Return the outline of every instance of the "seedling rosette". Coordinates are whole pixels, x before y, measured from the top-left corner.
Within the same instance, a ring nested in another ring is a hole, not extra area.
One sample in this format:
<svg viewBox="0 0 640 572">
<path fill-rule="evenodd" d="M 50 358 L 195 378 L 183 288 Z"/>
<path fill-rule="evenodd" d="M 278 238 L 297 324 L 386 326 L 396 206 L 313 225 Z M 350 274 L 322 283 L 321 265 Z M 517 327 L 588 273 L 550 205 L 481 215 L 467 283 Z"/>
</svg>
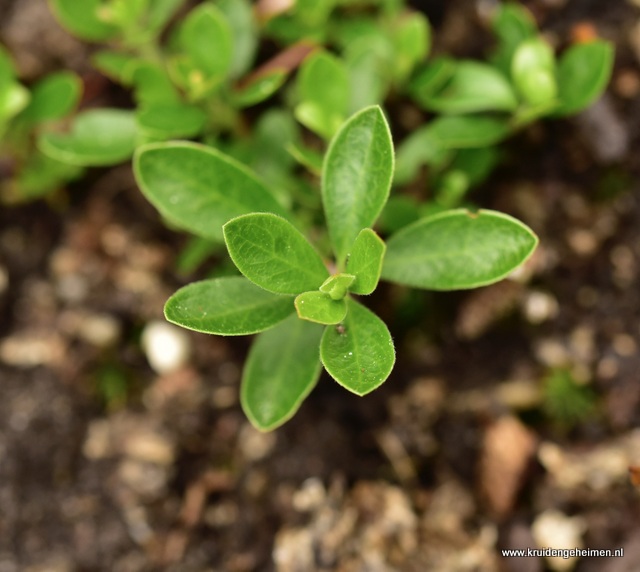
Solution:
<svg viewBox="0 0 640 572">
<path fill-rule="evenodd" d="M 436 290 L 476 288 L 502 279 L 533 254 L 538 239 L 528 227 L 505 214 L 484 210 L 472 214 L 464 209 L 451 210 L 413 222 L 383 240 L 373 228 L 389 196 L 394 168 L 394 150 L 388 125 L 381 108 L 372 105 L 355 114 L 342 125 L 333 138 L 324 159 L 321 179 L 322 203 L 334 258 L 330 266 L 297 227 L 296 218 L 281 207 L 273 194 L 247 168 L 216 150 L 190 143 L 162 143 L 143 146 L 135 155 L 135 173 L 145 196 L 174 224 L 206 238 L 223 241 L 241 275 L 200 281 L 181 288 L 166 302 L 165 313 L 167 320 L 196 331 L 220 335 L 257 335 L 246 361 L 241 384 L 241 404 L 250 421 L 260 430 L 270 431 L 290 419 L 316 384 L 323 368 L 345 389 L 362 396 L 379 387 L 390 375 L 396 358 L 392 337 L 385 323 L 358 299 L 374 292 L 380 278 L 408 286 Z"/>
</svg>

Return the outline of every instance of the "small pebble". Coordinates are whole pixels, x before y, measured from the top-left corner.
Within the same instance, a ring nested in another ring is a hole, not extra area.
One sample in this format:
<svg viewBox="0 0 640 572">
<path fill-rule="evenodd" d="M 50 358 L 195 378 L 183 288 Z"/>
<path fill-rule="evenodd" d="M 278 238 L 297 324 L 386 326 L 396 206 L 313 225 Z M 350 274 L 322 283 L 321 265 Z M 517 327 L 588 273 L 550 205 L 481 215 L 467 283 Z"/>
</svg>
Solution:
<svg viewBox="0 0 640 572">
<path fill-rule="evenodd" d="M 570 517 L 557 510 L 548 510 L 537 516 L 532 525 L 532 533 L 538 547 L 542 549 L 549 548 L 562 549 L 583 547 L 583 537 L 586 527 L 584 520 L 579 517 Z M 571 570 L 577 565 L 577 557 L 565 558 L 558 556 L 546 557 L 548 565 L 552 570 L 560 572 Z"/>
<path fill-rule="evenodd" d="M 321 480 L 315 477 L 311 477 L 303 482 L 301 488 L 294 493 L 292 500 L 293 507 L 300 512 L 310 511 L 318 508 L 326 501 L 326 490 Z"/>
<path fill-rule="evenodd" d="M 276 434 L 272 432 L 268 433 L 260 432 L 251 425 L 247 423 L 241 429 L 238 440 L 238 446 L 244 458 L 251 462 L 254 462 L 264 458 L 269 455 L 275 446 L 277 441 Z"/>
<path fill-rule="evenodd" d="M 136 460 L 168 466 L 174 463 L 175 457 L 175 452 L 173 443 L 166 437 L 160 433 L 156 432 L 142 430 L 135 433 L 128 438 L 125 443 L 124 448 L 126 455 Z"/>
<path fill-rule="evenodd" d="M 588 230 L 584 229 L 572 229 L 567 232 L 566 237 L 567 242 L 574 253 L 580 256 L 589 256 L 594 254 L 597 250 L 598 246 L 598 242 L 595 234 Z"/>
<path fill-rule="evenodd" d="M 189 336 L 181 329 L 168 323 L 159 321 L 154 321 L 147 324 L 142 335 L 142 345 L 150 365 L 158 374 L 170 373 L 179 369 L 188 362 L 191 351 Z"/>
<path fill-rule="evenodd" d="M 556 299 L 548 293 L 540 291 L 531 291 L 526 296 L 524 300 L 524 314 L 528 321 L 533 324 L 539 324 L 549 320 L 557 316 L 559 309 L 559 305 Z"/>
</svg>

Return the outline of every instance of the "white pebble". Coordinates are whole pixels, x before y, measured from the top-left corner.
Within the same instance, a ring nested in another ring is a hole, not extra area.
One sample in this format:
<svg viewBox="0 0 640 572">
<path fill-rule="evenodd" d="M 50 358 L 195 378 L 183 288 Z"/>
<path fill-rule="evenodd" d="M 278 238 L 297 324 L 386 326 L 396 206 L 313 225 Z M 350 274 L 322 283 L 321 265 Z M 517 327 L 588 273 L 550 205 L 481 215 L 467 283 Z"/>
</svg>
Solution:
<svg viewBox="0 0 640 572">
<path fill-rule="evenodd" d="M 537 516 L 532 526 L 532 533 L 539 548 L 568 549 L 584 547 L 582 538 L 585 531 L 586 525 L 583 519 L 579 517 L 570 517 L 557 510 L 548 510 Z M 573 569 L 577 562 L 577 557 L 548 556 L 546 561 L 551 569 L 561 572 Z"/>
<path fill-rule="evenodd" d="M 154 321 L 145 326 L 142 336 L 142 345 L 150 365 L 158 374 L 166 374 L 177 370 L 187 363 L 190 355 L 190 345 L 188 335 L 182 330 L 166 322 Z"/>
</svg>

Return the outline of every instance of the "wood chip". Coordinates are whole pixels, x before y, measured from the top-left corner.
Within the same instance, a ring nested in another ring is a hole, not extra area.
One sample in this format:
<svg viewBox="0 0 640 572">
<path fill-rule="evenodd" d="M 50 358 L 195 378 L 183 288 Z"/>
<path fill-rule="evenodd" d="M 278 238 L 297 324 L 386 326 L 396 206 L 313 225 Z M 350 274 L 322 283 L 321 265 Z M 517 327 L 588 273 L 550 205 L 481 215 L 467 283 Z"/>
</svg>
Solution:
<svg viewBox="0 0 640 572">
<path fill-rule="evenodd" d="M 499 518 L 503 518 L 509 514 L 513 508 L 518 494 L 524 482 L 526 473 L 537 446 L 536 436 L 516 418 L 512 416 L 504 416 L 491 424 L 485 432 L 480 462 L 480 483 L 481 491 L 487 502 L 491 511 Z"/>
</svg>

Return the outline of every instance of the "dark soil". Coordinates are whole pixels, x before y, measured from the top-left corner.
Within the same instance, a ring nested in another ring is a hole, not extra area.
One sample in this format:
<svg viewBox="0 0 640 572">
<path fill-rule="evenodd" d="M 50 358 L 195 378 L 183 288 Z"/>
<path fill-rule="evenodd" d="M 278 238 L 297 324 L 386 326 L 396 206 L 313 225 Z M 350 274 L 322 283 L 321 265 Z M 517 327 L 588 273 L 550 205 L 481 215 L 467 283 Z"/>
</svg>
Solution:
<svg viewBox="0 0 640 572">
<path fill-rule="evenodd" d="M 140 339 L 147 324 L 162 320 L 162 304 L 175 289 L 196 276 L 177 277 L 173 269 L 186 237 L 168 231 L 136 188 L 129 167 L 97 171 L 51 200 L 1 209 L 0 222 L 0 572 L 81 572 L 204 571 L 476 572 L 572 570 L 579 572 L 630 572 L 640 570 L 640 497 L 629 477 L 629 467 L 640 465 L 640 293 L 640 143 L 636 128 L 640 120 L 640 7 L 636 1 L 538 0 L 526 2 L 557 46 L 567 45 L 579 24 L 588 22 L 617 46 L 616 67 L 609 92 L 595 107 L 574 119 L 538 124 L 508 143 L 502 167 L 471 197 L 480 204 L 513 214 L 529 224 L 541 237 L 539 252 L 519 277 L 469 293 L 418 294 L 387 287 L 371 302 L 392 327 L 399 363 L 385 387 L 364 398 L 355 398 L 325 376 L 293 420 L 272 434 L 258 434 L 245 419 L 238 404 L 239 377 L 249 341 L 185 333 L 192 356 L 179 370 L 159 375 L 149 365 Z M 86 70 L 86 51 L 80 44 L 59 42 L 60 33 L 41 1 L 0 2 L 0 39 L 13 49 L 27 79 L 60 65 Z M 479 58 L 489 42 L 472 2 L 416 2 L 435 22 L 436 49 Z M 500 550 L 538 546 L 624 550 L 624 558 L 588 557 L 557 562 L 542 558 L 505 558 Z M 553 394 L 551 376 L 570 378 L 569 389 Z M 588 414 L 575 419 L 570 414 L 588 393 Z M 33 30 L 52 30 L 41 43 Z M 37 26 L 24 28 L 29 16 L 37 19 Z"/>
</svg>

